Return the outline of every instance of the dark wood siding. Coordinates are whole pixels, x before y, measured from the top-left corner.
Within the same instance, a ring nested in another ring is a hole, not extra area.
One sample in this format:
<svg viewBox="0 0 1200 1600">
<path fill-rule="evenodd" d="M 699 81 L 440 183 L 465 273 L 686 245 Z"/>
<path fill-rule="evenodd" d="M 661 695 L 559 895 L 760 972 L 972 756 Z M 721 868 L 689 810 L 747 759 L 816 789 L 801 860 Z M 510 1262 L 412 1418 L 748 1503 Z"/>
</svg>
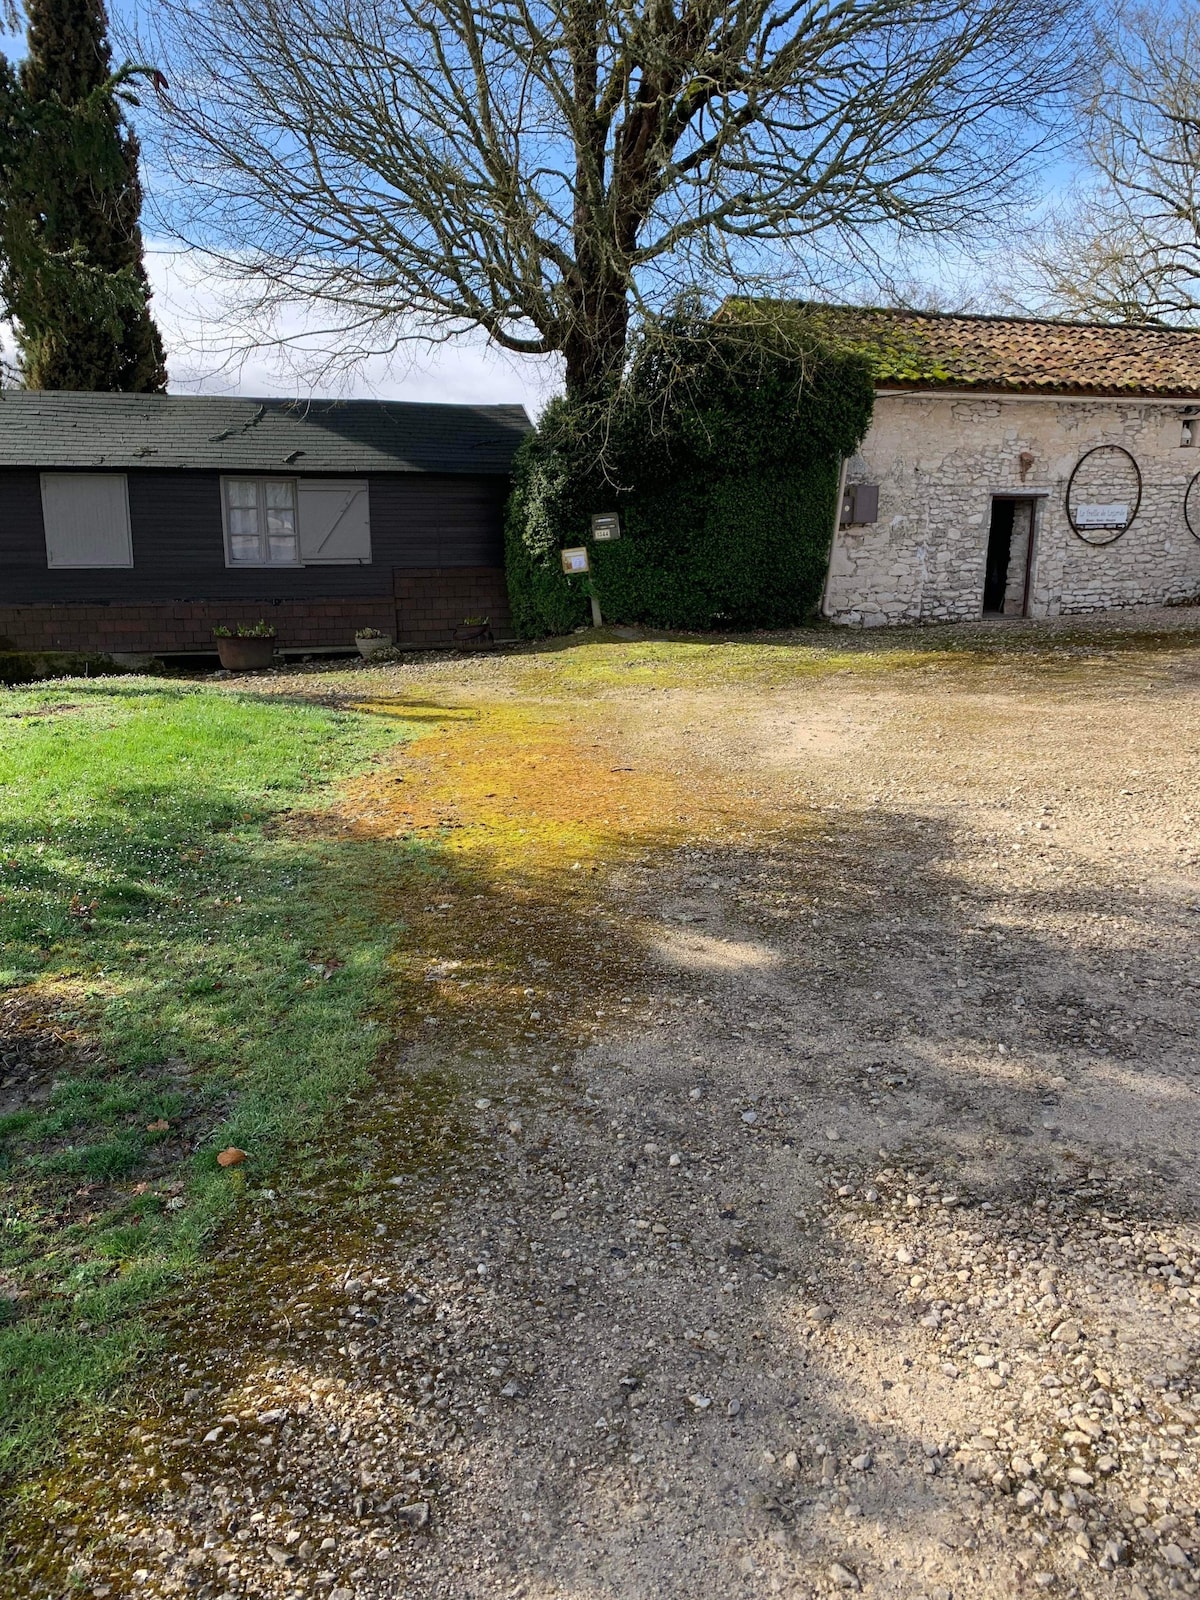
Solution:
<svg viewBox="0 0 1200 1600">
<path fill-rule="evenodd" d="M 237 599 L 288 599 L 392 595 L 392 569 L 503 566 L 502 517 L 508 482 L 501 478 L 422 474 L 370 475 L 371 565 L 231 570 L 225 566 L 218 474 L 214 472 L 128 471 L 134 565 L 132 569 L 52 570 L 47 568 L 38 470 L 0 470 L 0 602 Z"/>
<path fill-rule="evenodd" d="M 48 570 L 41 506 L 39 473 L 31 470 L 0 471 L 0 600 L 18 599 L 18 588 L 24 593 L 31 581 L 37 585 L 37 598 L 44 597 L 46 582 L 51 576 Z"/>
<path fill-rule="evenodd" d="M 426 475 L 399 475 L 370 478 L 373 556 L 376 546 L 376 527 L 380 527 L 380 550 L 386 544 L 388 564 L 407 568 L 503 566 L 503 509 L 508 490 L 507 480 Z"/>
</svg>

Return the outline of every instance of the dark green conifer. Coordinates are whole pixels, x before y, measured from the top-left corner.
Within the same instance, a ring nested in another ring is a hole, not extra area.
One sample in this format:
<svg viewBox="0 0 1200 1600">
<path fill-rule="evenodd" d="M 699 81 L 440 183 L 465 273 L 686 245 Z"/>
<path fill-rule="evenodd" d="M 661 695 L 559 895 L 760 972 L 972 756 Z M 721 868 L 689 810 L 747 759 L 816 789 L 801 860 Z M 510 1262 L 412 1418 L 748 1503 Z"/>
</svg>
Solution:
<svg viewBox="0 0 1200 1600">
<path fill-rule="evenodd" d="M 123 118 L 121 100 L 129 97 L 129 73 L 113 73 L 102 0 L 27 0 L 28 55 L 17 70 L 0 73 L 0 255 L 6 311 L 16 324 L 23 380 L 30 388 L 154 392 L 166 388 L 162 339 L 150 314 L 139 217 L 142 199 L 138 168 L 138 142 Z"/>
</svg>

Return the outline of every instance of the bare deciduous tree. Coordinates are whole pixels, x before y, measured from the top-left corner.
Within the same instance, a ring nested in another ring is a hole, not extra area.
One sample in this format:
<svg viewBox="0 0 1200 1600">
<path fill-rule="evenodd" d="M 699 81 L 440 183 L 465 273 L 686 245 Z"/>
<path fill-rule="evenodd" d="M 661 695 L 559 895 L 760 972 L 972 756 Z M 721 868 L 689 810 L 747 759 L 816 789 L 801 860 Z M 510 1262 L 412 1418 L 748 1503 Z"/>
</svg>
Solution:
<svg viewBox="0 0 1200 1600">
<path fill-rule="evenodd" d="M 1188 321 L 1200 313 L 1200 17 L 1189 3 L 1127 8 L 1116 22 L 1096 31 L 1092 56 L 1094 66 L 1081 109 L 1086 167 L 1073 200 L 1054 214 L 1044 234 L 1028 252 L 1021 298 L 1038 308 L 1115 322 Z"/>
<path fill-rule="evenodd" d="M 718 291 L 780 281 L 786 260 L 836 251 L 866 258 L 886 231 L 968 234 L 1018 200 L 1021 163 L 1042 140 L 1073 49 L 1067 0 L 163 0 L 138 51 L 168 74 L 157 154 L 172 170 L 166 214 L 180 237 L 208 249 L 261 290 L 261 311 L 299 300 L 329 306 L 351 348 L 387 348 L 413 332 L 438 338 L 477 327 L 507 351 L 563 355 L 569 392 L 583 396 L 599 390 L 622 362 L 631 316 L 698 282 Z"/>
</svg>

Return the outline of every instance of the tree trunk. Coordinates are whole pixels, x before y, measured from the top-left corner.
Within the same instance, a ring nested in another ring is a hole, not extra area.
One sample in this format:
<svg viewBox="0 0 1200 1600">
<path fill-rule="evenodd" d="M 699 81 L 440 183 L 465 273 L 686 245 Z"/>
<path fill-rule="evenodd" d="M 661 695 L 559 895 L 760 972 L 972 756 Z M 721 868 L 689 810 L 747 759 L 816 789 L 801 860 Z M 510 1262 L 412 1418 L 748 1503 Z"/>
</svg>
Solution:
<svg viewBox="0 0 1200 1600">
<path fill-rule="evenodd" d="M 563 343 L 567 398 L 574 402 L 585 403 L 601 399 L 620 375 L 626 347 L 629 323 L 629 308 L 624 288 L 610 284 L 592 287 L 577 299 L 575 315 Z"/>
</svg>

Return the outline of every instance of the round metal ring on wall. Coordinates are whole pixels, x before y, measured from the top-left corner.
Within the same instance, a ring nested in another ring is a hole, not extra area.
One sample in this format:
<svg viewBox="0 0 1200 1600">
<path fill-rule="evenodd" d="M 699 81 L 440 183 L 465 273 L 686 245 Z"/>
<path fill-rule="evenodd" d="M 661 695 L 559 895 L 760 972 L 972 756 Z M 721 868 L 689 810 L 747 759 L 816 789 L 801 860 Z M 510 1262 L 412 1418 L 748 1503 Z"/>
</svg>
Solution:
<svg viewBox="0 0 1200 1600">
<path fill-rule="evenodd" d="M 1113 543 L 1125 533 L 1133 523 L 1139 511 L 1143 488 L 1142 476 L 1136 460 L 1128 450 L 1119 445 L 1105 444 L 1090 448 L 1079 458 L 1068 480 L 1064 504 L 1069 524 L 1073 532 L 1084 542 L 1094 547 L 1101 547 Z M 1081 527 L 1072 508 L 1071 498 L 1077 475 L 1089 459 L 1101 455 L 1124 458 L 1132 472 L 1132 479 L 1123 487 L 1134 490 L 1132 506 L 1126 501 L 1121 503 L 1125 516 L 1120 526 L 1097 524 Z"/>
<path fill-rule="evenodd" d="M 1189 532 L 1200 541 L 1200 534 L 1193 520 L 1192 511 L 1193 491 L 1196 495 L 1198 519 L 1200 519 L 1200 471 L 1198 471 L 1189 482 L 1185 491 L 1184 504 L 1184 514 L 1185 522 Z"/>
</svg>

